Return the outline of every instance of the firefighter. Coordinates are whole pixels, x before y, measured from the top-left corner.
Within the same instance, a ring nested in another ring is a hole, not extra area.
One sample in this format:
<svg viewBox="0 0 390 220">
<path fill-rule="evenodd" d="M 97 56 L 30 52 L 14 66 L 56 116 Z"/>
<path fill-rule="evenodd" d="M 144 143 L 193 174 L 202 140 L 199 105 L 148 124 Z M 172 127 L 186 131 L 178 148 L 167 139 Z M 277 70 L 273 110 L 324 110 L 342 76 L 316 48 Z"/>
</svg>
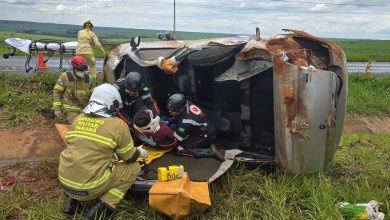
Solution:
<svg viewBox="0 0 390 220">
<path fill-rule="evenodd" d="M 80 55 L 86 58 L 90 71 L 91 78 L 94 82 L 96 79 L 96 61 L 93 50 L 91 45 L 94 44 L 103 54 L 105 57 L 105 51 L 98 39 L 97 35 L 91 30 L 93 29 L 93 25 L 89 19 L 88 21 L 84 22 L 83 26 L 83 30 L 78 31 L 77 40 L 78 42 L 76 50 L 76 55 Z"/>
<path fill-rule="evenodd" d="M 74 56 L 71 61 L 72 69 L 73 70 L 62 73 L 57 81 L 53 90 L 53 106 L 52 108 L 57 119 L 65 117 L 65 118 L 70 125 L 75 117 L 81 113 L 81 109 L 85 107 L 91 94 L 91 91 L 95 84 L 90 79 L 87 69 L 88 70 L 87 62 L 85 58 L 81 56 Z"/>
<path fill-rule="evenodd" d="M 109 219 L 120 202 L 140 172 L 140 165 L 136 161 L 138 157 L 147 158 L 147 151 L 140 147 L 134 147 L 132 138 L 129 131 L 127 124 L 115 116 L 115 114 L 122 102 L 121 98 L 117 90 L 111 84 L 103 84 L 95 88 L 92 94 L 88 104 L 84 109 L 82 114 L 77 117 L 66 134 L 66 140 L 67 148 L 61 153 L 60 158 L 58 172 L 59 180 L 64 190 L 68 197 L 64 206 L 63 212 L 69 215 L 73 215 L 80 205 L 79 201 L 88 201 L 99 198 L 98 202 L 91 208 L 87 214 L 86 219 Z"/>
<path fill-rule="evenodd" d="M 217 150 L 214 143 L 216 140 L 216 131 L 205 113 L 197 106 L 187 99 L 181 93 L 177 93 L 170 96 L 167 102 L 167 108 L 171 117 L 170 124 L 174 130 L 174 136 L 178 142 L 177 151 L 178 155 L 198 157 L 214 157 L 222 161 L 224 160 L 224 156 Z"/>
<path fill-rule="evenodd" d="M 131 126 L 133 125 L 133 119 L 136 112 L 141 109 L 137 109 L 137 101 L 142 100 L 144 106 L 148 109 L 152 111 L 154 117 L 158 116 L 160 115 L 160 111 L 156 101 L 151 94 L 151 89 L 145 85 L 144 85 L 142 77 L 140 73 L 132 71 L 127 74 L 125 78 L 119 79 L 113 84 L 119 92 L 123 101 L 123 108 L 120 109 L 120 117 L 124 120 Z"/>
</svg>

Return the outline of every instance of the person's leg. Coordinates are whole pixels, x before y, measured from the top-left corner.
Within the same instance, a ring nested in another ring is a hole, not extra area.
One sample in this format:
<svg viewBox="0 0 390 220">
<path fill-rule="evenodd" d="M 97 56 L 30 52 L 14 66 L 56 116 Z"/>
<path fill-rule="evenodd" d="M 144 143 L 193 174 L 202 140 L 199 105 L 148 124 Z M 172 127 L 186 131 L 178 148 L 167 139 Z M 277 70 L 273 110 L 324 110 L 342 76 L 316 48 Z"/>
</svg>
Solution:
<svg viewBox="0 0 390 220">
<path fill-rule="evenodd" d="M 118 163 L 113 170 L 109 181 L 102 190 L 103 192 L 99 197 L 99 202 L 95 206 L 90 209 L 85 219 L 108 219 L 112 215 L 116 208 L 122 200 L 125 194 L 135 180 L 138 176 L 140 171 L 140 167 L 138 163 L 124 164 L 126 163 Z"/>
<path fill-rule="evenodd" d="M 90 79 L 95 82 L 96 80 L 96 60 L 94 56 L 95 55 L 85 54 L 81 54 L 81 56 L 83 56 L 87 61 L 88 67 L 89 69 Z"/>
<path fill-rule="evenodd" d="M 182 142 L 178 148 L 177 154 L 183 156 L 191 156 L 197 158 L 215 158 L 221 161 L 225 161 L 224 155 L 218 151 L 213 143 L 213 137 L 208 136 L 206 137 L 202 135 L 198 135 L 200 136 L 191 137 Z"/>
<path fill-rule="evenodd" d="M 102 201 L 114 208 L 118 205 L 127 191 L 131 186 L 140 173 L 140 167 L 138 163 L 132 163 L 128 164 L 122 163 L 118 163 L 115 168 L 112 174 L 112 180 L 109 188 L 106 193 L 99 197 Z"/>
</svg>

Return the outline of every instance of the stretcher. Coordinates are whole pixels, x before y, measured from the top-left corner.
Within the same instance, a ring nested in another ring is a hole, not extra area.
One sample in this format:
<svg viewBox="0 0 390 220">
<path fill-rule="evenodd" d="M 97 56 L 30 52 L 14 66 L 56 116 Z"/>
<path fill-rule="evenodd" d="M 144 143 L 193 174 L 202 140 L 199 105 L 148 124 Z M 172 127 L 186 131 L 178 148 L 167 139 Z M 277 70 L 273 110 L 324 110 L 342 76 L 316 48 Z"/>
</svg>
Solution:
<svg viewBox="0 0 390 220">
<path fill-rule="evenodd" d="M 4 40 L 8 46 L 9 52 L 3 55 L 3 59 L 8 59 L 16 54 L 16 50 L 19 50 L 27 54 L 28 54 L 25 64 L 25 68 L 26 72 L 30 72 L 31 70 L 34 72 L 40 69 L 39 62 L 38 64 L 37 58 L 39 54 L 43 54 L 44 58 L 43 63 L 47 63 L 54 54 L 58 54 L 60 62 L 58 68 L 60 70 L 64 70 L 63 66 L 66 61 L 70 67 L 69 57 L 74 55 L 77 47 L 77 42 L 64 42 L 57 40 L 44 39 L 35 41 L 34 40 L 17 38 L 9 38 Z"/>
</svg>

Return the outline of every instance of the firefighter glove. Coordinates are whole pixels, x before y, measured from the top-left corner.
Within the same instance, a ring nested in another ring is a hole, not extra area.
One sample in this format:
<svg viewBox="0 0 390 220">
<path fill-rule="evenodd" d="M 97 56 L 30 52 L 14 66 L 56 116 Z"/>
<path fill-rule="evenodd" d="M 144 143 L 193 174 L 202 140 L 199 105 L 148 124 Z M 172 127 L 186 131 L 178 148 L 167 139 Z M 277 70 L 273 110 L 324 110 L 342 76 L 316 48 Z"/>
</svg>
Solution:
<svg viewBox="0 0 390 220">
<path fill-rule="evenodd" d="M 139 157 L 145 159 L 148 157 L 148 153 L 147 150 L 143 149 L 142 145 L 138 147 L 139 153 L 140 153 Z"/>
<path fill-rule="evenodd" d="M 54 112 L 55 118 L 61 118 L 63 115 L 62 111 L 59 109 L 55 109 Z"/>
</svg>

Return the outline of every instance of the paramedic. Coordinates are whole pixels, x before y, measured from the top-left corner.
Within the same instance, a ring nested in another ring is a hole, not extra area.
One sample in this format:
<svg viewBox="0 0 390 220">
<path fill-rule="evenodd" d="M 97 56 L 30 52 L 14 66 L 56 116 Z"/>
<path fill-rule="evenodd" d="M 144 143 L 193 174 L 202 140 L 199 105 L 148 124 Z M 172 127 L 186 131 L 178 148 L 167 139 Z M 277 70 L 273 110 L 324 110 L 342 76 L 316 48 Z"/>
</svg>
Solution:
<svg viewBox="0 0 390 220">
<path fill-rule="evenodd" d="M 198 157 L 214 157 L 222 161 L 224 160 L 224 156 L 217 150 L 214 144 L 216 140 L 216 131 L 214 127 L 210 122 L 206 114 L 197 106 L 185 98 L 183 94 L 177 93 L 170 96 L 167 102 L 167 108 L 172 118 L 169 124 L 174 126 L 174 136 L 177 140 L 179 144 L 177 147 L 177 151 L 178 155 Z"/>
<path fill-rule="evenodd" d="M 160 112 L 157 103 L 151 94 L 151 89 L 145 85 L 144 85 L 142 77 L 140 73 L 132 71 L 133 72 L 129 72 L 125 78 L 119 79 L 113 84 L 115 88 L 119 91 L 123 102 L 123 108 L 121 108 L 119 112 L 119 116 L 124 120 L 131 126 L 133 125 L 133 118 L 135 114 L 139 109 L 137 109 L 137 101 L 142 101 L 144 106 L 148 109 L 152 111 L 154 117 L 159 116 Z"/>
</svg>

